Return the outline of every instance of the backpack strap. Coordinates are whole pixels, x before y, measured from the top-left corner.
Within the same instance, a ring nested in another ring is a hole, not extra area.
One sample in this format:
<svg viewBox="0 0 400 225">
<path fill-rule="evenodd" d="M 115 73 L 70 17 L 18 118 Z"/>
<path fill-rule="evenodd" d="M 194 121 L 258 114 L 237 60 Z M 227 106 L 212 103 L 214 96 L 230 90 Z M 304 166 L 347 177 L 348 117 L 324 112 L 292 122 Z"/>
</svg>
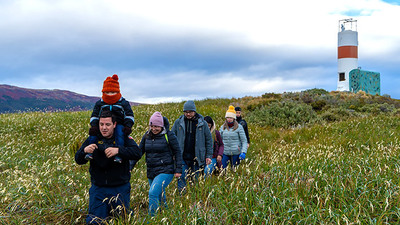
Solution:
<svg viewBox="0 0 400 225">
<path fill-rule="evenodd" d="M 172 156 L 174 160 L 174 164 L 176 168 L 176 160 L 173 152 L 170 145 L 168 138 L 168 132 L 169 132 L 171 131 L 167 131 L 164 135 L 168 145 L 168 149 L 169 149 Z"/>
<path fill-rule="evenodd" d="M 164 134 L 166 140 L 169 146 L 169 142 L 167 133 Z"/>
</svg>

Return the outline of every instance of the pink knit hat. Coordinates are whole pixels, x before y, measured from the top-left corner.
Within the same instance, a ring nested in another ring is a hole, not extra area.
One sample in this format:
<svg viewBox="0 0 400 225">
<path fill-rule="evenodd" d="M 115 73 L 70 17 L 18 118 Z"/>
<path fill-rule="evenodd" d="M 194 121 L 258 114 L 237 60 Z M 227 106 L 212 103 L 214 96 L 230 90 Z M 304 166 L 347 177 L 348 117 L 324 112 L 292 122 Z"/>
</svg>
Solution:
<svg viewBox="0 0 400 225">
<path fill-rule="evenodd" d="M 155 112 L 151 117 L 149 123 L 150 127 L 151 125 L 156 126 L 163 127 L 164 125 L 163 117 L 160 112 Z"/>
</svg>

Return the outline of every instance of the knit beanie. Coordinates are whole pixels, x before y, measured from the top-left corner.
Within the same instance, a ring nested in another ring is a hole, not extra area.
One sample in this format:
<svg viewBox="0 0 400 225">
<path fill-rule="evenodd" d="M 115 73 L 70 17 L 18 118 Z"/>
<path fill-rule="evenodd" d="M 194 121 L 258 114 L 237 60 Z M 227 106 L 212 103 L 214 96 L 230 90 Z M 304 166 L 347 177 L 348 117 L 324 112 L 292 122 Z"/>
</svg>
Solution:
<svg viewBox="0 0 400 225">
<path fill-rule="evenodd" d="M 151 127 L 151 125 L 160 127 L 164 127 L 164 121 L 163 117 L 160 112 L 155 112 L 150 118 L 149 124 Z"/>
<path fill-rule="evenodd" d="M 186 102 L 183 107 L 183 111 L 196 111 L 196 107 L 194 101 L 190 100 Z"/>
<path fill-rule="evenodd" d="M 103 84 L 103 87 L 102 92 L 120 92 L 120 89 L 118 79 L 119 79 L 117 74 L 115 74 L 111 77 L 107 77 Z"/>
<path fill-rule="evenodd" d="M 235 111 L 242 111 L 241 108 L 242 107 L 235 107 Z"/>
<path fill-rule="evenodd" d="M 236 112 L 234 106 L 230 105 L 228 110 L 226 112 L 225 118 L 229 118 L 228 117 L 236 119 Z"/>
<path fill-rule="evenodd" d="M 118 75 L 115 74 L 111 77 L 107 77 L 105 81 L 103 83 L 103 87 L 102 91 L 103 93 L 102 98 L 105 103 L 110 104 L 114 104 L 122 97 L 120 93 L 120 89 L 118 79 Z M 104 93 L 106 92 L 117 92 L 117 94 L 113 95 L 108 95 Z"/>
</svg>

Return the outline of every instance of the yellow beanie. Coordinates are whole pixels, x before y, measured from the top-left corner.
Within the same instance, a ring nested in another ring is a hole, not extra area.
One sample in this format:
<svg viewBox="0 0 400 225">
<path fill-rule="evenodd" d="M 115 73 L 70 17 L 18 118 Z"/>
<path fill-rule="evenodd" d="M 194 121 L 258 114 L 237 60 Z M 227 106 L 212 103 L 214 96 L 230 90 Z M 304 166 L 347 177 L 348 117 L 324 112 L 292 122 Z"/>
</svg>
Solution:
<svg viewBox="0 0 400 225">
<path fill-rule="evenodd" d="M 228 117 L 236 119 L 236 112 L 234 106 L 230 105 L 228 110 L 226 112 L 225 118 L 229 118 Z"/>
</svg>

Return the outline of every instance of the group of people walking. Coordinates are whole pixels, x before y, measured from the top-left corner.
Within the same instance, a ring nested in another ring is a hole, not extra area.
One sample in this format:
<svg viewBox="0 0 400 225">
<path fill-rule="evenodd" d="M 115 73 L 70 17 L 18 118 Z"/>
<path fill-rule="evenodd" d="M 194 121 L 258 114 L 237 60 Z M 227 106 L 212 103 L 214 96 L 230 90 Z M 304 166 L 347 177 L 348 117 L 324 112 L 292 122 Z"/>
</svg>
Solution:
<svg viewBox="0 0 400 225">
<path fill-rule="evenodd" d="M 129 135 L 132 131 L 134 120 L 132 109 L 126 105 L 126 101 L 121 95 L 119 89 L 118 76 L 114 75 L 103 82 L 103 96 L 95 105 L 90 121 L 91 127 L 89 131 L 90 135 L 75 154 L 75 161 L 79 164 L 90 162 L 91 187 L 89 191 L 89 212 L 86 219 L 87 224 L 100 224 L 110 217 L 117 215 L 126 215 L 126 210 L 130 209 L 130 172 L 143 155 L 145 156 L 149 186 L 149 215 L 153 217 L 161 206 L 166 207 L 166 198 L 165 189 L 172 182 L 173 178 L 177 178 L 177 188 L 180 193 L 185 194 L 188 181 L 197 181 L 203 172 L 205 180 L 211 177 L 215 169 L 225 169 L 230 165 L 233 169 L 245 158 L 250 141 L 246 122 L 241 116 L 241 108 L 230 106 L 226 112 L 224 124 L 218 130 L 214 121 L 210 116 L 204 117 L 197 112 L 194 101 L 187 101 L 183 107 L 183 114 L 173 124 L 171 131 L 168 119 L 159 112 L 154 112 L 148 121 L 149 128 L 142 137 L 139 146 Z"/>
</svg>

